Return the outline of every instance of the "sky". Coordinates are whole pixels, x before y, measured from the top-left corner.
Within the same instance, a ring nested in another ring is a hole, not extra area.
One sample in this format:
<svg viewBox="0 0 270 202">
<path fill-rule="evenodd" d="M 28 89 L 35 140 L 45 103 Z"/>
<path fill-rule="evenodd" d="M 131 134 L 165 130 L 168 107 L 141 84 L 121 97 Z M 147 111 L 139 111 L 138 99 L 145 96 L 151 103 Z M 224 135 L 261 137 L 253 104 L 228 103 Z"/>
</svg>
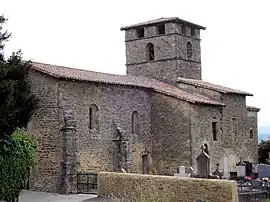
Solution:
<svg viewBox="0 0 270 202">
<path fill-rule="evenodd" d="M 204 80 L 249 92 L 255 95 L 247 98 L 247 105 L 260 107 L 258 126 L 270 126 L 270 101 L 269 84 L 265 83 L 270 80 L 269 74 L 270 36 L 270 28 L 269 23 L 270 15 L 269 8 L 270 4 L 269 0 L 182 0 L 138 0 L 134 1 L 122 0 L 100 0 L 96 1 L 82 0 L 0 0 L 0 13 L 9 19 L 5 27 L 12 33 L 12 39 L 7 43 L 5 52 L 8 55 L 15 51 L 22 49 L 24 60 L 29 60 L 95 71 L 118 74 L 125 74 L 125 55 L 124 32 L 120 32 L 120 27 L 163 17 L 177 17 L 207 27 L 207 29 L 201 32 L 202 64 L 202 76 Z"/>
</svg>

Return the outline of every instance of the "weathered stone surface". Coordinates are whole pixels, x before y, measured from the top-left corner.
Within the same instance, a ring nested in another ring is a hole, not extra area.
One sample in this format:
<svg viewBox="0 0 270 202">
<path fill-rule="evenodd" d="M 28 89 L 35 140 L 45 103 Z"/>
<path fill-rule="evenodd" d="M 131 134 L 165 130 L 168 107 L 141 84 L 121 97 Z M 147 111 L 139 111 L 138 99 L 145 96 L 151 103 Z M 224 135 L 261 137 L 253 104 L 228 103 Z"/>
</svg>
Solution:
<svg viewBox="0 0 270 202">
<path fill-rule="evenodd" d="M 38 145 L 37 143 L 36 162 L 34 167 L 32 170 L 30 178 L 30 189 L 33 189 L 39 191 L 61 192 L 61 180 L 62 162 L 63 158 L 62 153 L 63 152 L 62 148 L 63 144 L 61 135 L 60 130 L 62 124 L 61 119 L 62 114 L 58 104 L 58 81 L 53 78 L 37 72 L 31 72 L 30 76 L 31 80 L 32 88 L 33 93 L 35 93 L 39 99 L 39 107 L 33 117 L 29 124 L 28 131 L 32 133 L 36 136 Z"/>
<path fill-rule="evenodd" d="M 207 144 L 209 149 L 211 168 L 212 173 L 216 167 L 216 163 L 220 163 L 220 168 L 224 169 L 224 159 L 228 159 L 228 167 L 229 171 L 236 171 L 236 164 L 241 156 L 244 161 L 249 161 L 256 164 L 258 160 L 258 146 L 257 125 L 257 121 L 256 117 L 247 117 L 246 99 L 244 95 L 230 94 L 223 94 L 215 91 L 207 90 L 199 87 L 195 88 L 187 85 L 183 86 L 181 83 L 180 87 L 195 92 L 207 95 L 212 98 L 223 102 L 227 107 L 218 107 L 197 105 L 193 105 L 191 112 L 191 123 L 192 155 L 193 157 L 192 164 L 196 170 L 195 158 L 200 153 L 200 148 L 195 145 L 200 144 Z M 213 141 L 212 128 L 212 122 L 217 121 L 217 141 Z M 238 121 L 238 130 L 237 134 L 233 134 L 232 123 L 232 117 L 236 117 Z M 254 131 L 254 138 L 250 139 L 249 134 L 249 130 L 251 127 Z"/>
<path fill-rule="evenodd" d="M 188 32 L 186 35 L 184 35 L 178 33 L 176 28 L 177 24 L 173 23 L 165 24 L 166 28 L 166 34 L 157 36 L 156 32 L 156 27 L 154 26 L 145 27 L 145 32 L 146 36 L 143 38 L 137 39 L 134 37 L 133 40 L 126 40 L 126 56 L 127 74 L 130 75 L 141 76 L 145 76 L 155 78 L 163 81 L 168 82 L 175 84 L 178 77 L 182 77 L 196 79 L 201 79 L 201 57 L 200 40 L 195 37 L 190 37 Z M 155 60 L 148 62 L 146 55 L 146 45 L 151 42 L 154 46 Z M 192 45 L 192 57 L 187 60 L 187 44 L 189 41 Z M 130 36 L 134 36 L 135 30 L 128 30 L 127 32 Z"/>
<path fill-rule="evenodd" d="M 159 174 L 173 175 L 176 172 L 179 165 L 188 166 L 190 165 L 190 153 L 191 149 L 190 136 L 190 118 L 189 114 L 190 104 L 174 98 L 162 95 L 157 93 L 153 93 L 152 97 L 151 120 L 151 137 L 148 141 L 152 142 L 152 155 L 153 167 L 157 172 Z"/>
<path fill-rule="evenodd" d="M 184 84 L 176 84 L 177 77 L 201 79 L 201 56 L 199 30 L 195 30 L 195 36 L 191 36 L 191 30 L 187 26 L 185 35 L 181 34 L 182 25 L 168 22 L 165 26 L 166 34 L 156 36 L 156 28 L 152 26 L 145 28 L 145 37 L 139 40 L 135 38 L 135 30 L 126 30 L 127 75 L 153 77 L 177 86 L 187 91 L 209 97 L 225 104 L 224 107 L 187 102 L 147 89 L 122 85 L 110 84 L 95 82 L 82 82 L 65 79 L 56 79 L 45 74 L 32 71 L 30 77 L 33 92 L 37 95 L 40 100 L 39 107 L 28 126 L 28 130 L 36 135 L 38 142 L 36 164 L 32 170 L 30 182 L 30 187 L 35 190 L 55 192 L 61 192 L 63 187 L 66 192 L 74 192 L 77 187 L 67 183 L 74 183 L 76 173 L 81 172 L 97 173 L 101 171 L 113 171 L 141 173 L 146 163 L 150 174 L 174 175 L 179 165 L 191 166 L 197 171 L 196 158 L 200 153 L 200 146 L 206 144 L 208 148 L 210 159 L 210 173 L 214 171 L 218 162 L 226 177 L 229 171 L 234 171 L 236 163 L 241 156 L 243 160 L 257 163 L 257 112 L 248 111 L 246 107 L 246 99 L 244 95 L 220 93 L 210 89 Z M 98 107 L 99 128 L 90 128 L 90 116 L 89 109 L 93 103 Z M 147 62 L 145 52 L 145 45 L 150 42 L 155 45 L 155 61 Z M 132 134 L 132 114 L 136 110 L 139 115 L 139 134 Z M 186 51 L 187 42 L 191 42 L 193 46 L 193 57 L 187 61 Z M 212 139 L 212 121 L 217 122 L 217 140 Z M 238 124 L 237 135 L 232 132 L 232 117 L 237 118 Z M 249 134 L 251 128 L 254 132 L 254 137 L 250 139 Z"/>
<path fill-rule="evenodd" d="M 118 198 L 118 199 L 130 201 L 162 201 L 166 202 L 170 201 L 189 202 L 193 202 L 199 199 L 211 202 L 238 202 L 237 185 L 235 181 L 221 180 L 198 179 L 190 178 L 183 178 L 164 176 L 118 173 L 113 173 L 101 172 L 98 176 L 98 195 L 104 197 Z"/>
</svg>

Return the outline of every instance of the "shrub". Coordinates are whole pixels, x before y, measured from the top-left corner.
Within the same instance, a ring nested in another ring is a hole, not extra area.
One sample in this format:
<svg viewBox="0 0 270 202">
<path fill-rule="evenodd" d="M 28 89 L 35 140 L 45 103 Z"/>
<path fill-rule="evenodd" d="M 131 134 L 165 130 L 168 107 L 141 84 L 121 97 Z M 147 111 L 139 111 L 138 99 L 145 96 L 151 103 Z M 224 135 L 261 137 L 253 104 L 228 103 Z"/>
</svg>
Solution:
<svg viewBox="0 0 270 202">
<path fill-rule="evenodd" d="M 31 167 L 33 165 L 35 156 L 35 141 L 27 134 L 25 130 L 17 129 L 11 136 L 10 144 L 5 146 L 4 151 L 6 152 L 0 154 L 0 199 L 8 202 L 12 201 L 19 196 L 20 191 L 25 188 L 27 183 Z"/>
</svg>

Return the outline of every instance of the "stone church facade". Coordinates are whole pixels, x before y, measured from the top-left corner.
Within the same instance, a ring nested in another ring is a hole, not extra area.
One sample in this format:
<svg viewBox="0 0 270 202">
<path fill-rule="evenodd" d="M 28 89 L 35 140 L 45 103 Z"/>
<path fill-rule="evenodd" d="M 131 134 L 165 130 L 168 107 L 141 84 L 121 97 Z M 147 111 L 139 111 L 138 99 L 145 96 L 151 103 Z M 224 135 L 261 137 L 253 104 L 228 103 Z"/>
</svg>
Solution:
<svg viewBox="0 0 270 202">
<path fill-rule="evenodd" d="M 127 75 L 115 75 L 88 71 L 34 62 L 30 74 L 30 79 L 33 91 L 40 99 L 39 106 L 28 127 L 29 131 L 35 135 L 38 141 L 36 163 L 31 172 L 30 183 L 30 189 L 62 193 L 76 193 L 76 176 L 78 172 L 95 173 L 102 171 L 110 171 L 121 172 L 124 168 L 127 172 L 169 175 L 173 175 L 180 165 L 192 166 L 197 169 L 196 158 L 200 153 L 201 144 L 207 146 L 211 161 L 211 169 L 215 169 L 215 164 L 219 163 L 227 176 L 229 171 L 235 171 L 235 166 L 240 157 L 249 162 L 256 163 L 258 158 L 257 117 L 258 108 L 246 106 L 246 96 L 253 96 L 249 93 L 202 81 L 201 64 L 200 32 L 204 27 L 176 18 L 161 18 L 156 20 L 121 28 L 125 33 Z"/>
</svg>

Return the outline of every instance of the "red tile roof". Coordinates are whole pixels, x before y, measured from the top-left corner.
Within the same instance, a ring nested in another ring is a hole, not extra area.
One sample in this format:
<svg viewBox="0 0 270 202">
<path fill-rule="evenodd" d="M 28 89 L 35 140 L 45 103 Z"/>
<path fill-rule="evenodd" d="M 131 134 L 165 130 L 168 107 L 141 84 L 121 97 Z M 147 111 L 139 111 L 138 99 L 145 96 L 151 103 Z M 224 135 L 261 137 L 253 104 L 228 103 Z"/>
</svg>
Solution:
<svg viewBox="0 0 270 202">
<path fill-rule="evenodd" d="M 251 106 L 247 106 L 247 110 L 249 111 L 258 112 L 260 111 L 260 108 L 255 107 Z"/>
<path fill-rule="evenodd" d="M 178 83 L 183 83 L 195 86 L 212 90 L 223 93 L 227 93 L 240 94 L 249 96 L 253 96 L 252 94 L 242 91 L 234 89 L 219 85 L 215 84 L 214 84 L 200 80 L 190 79 L 182 78 L 178 78 Z"/>
<path fill-rule="evenodd" d="M 108 84 L 126 85 L 129 86 L 140 87 L 154 90 L 154 91 L 193 103 L 199 103 L 215 105 L 223 106 L 224 104 L 216 101 L 204 96 L 194 93 L 190 93 L 169 84 L 152 79 L 143 77 L 132 76 L 120 75 L 109 74 L 90 71 L 54 65 L 40 63 L 36 62 L 32 62 L 32 68 L 35 70 L 57 78 L 74 80 L 81 81 L 87 81 Z"/>
<path fill-rule="evenodd" d="M 170 22 L 175 22 L 187 25 L 198 28 L 198 29 L 202 29 L 205 30 L 206 28 L 197 24 L 192 23 L 178 18 L 179 17 L 163 17 L 161 18 L 160 18 L 153 20 L 140 23 L 131 25 L 129 26 L 125 26 L 120 28 L 120 30 L 126 30 L 138 27 L 147 26 L 161 23 Z"/>
</svg>

